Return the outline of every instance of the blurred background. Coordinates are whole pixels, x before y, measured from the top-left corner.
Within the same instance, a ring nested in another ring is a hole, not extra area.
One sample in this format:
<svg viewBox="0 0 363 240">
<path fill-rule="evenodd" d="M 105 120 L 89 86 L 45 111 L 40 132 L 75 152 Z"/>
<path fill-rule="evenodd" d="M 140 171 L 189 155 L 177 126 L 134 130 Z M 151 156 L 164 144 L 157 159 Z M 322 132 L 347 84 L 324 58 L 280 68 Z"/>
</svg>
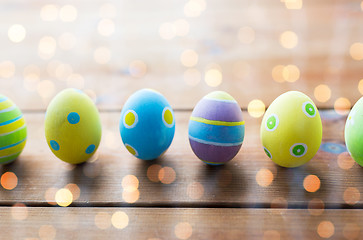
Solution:
<svg viewBox="0 0 363 240">
<path fill-rule="evenodd" d="M 235 97 L 242 108 L 264 109 L 280 94 L 289 90 L 299 90 L 309 95 L 319 107 L 342 109 L 348 108 L 363 95 L 363 2 L 355 0 L 223 0 L 164 0 L 144 1 L 140 0 L 124 1 L 84 0 L 68 1 L 22 0 L 6 1 L 2 0 L 0 12 L 0 92 L 14 100 L 21 109 L 44 110 L 51 99 L 61 90 L 68 87 L 74 87 L 86 91 L 101 109 L 120 109 L 129 95 L 143 87 L 153 88 L 163 93 L 175 109 L 192 109 L 199 99 L 209 92 L 215 90 L 225 90 Z"/>
</svg>

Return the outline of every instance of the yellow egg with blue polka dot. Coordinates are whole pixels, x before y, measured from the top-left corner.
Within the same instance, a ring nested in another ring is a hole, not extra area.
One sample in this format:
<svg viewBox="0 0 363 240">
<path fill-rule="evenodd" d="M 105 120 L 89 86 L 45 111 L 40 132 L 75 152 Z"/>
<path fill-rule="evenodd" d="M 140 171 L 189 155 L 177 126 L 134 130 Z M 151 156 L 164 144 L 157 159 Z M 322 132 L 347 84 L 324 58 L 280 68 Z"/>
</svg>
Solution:
<svg viewBox="0 0 363 240">
<path fill-rule="evenodd" d="M 284 167 L 297 167 L 306 163 L 312 159 L 319 149 L 322 139 L 322 122 L 317 108 L 314 103 L 309 97 L 302 93 L 297 91 L 291 91 L 283 94 L 274 100 L 267 110 L 262 121 L 260 131 L 262 144 L 265 152 L 268 157 L 277 164 Z"/>
<path fill-rule="evenodd" d="M 21 111 L 11 100 L 4 96 L 0 94 L 0 164 L 4 164 L 9 163 L 13 161 L 20 155 L 22 151 L 25 146 L 27 137 L 27 129 L 25 121 L 23 115 Z"/>
<path fill-rule="evenodd" d="M 101 123 L 99 113 L 96 107 L 90 98 L 84 93 L 77 89 L 66 89 L 59 93 L 50 103 L 46 112 L 45 125 L 45 133 L 47 142 L 51 150 L 59 159 L 72 164 L 78 164 L 86 161 L 93 156 L 99 145 L 101 138 Z"/>
<path fill-rule="evenodd" d="M 175 131 L 175 119 L 173 111 L 170 105 L 164 96 L 160 93 L 151 89 L 142 89 L 131 95 L 126 102 L 122 110 L 120 120 L 120 132 L 122 140 L 126 148 L 131 154 L 140 159 L 147 160 L 155 159 L 162 155 L 169 147 L 173 139 Z"/>
</svg>

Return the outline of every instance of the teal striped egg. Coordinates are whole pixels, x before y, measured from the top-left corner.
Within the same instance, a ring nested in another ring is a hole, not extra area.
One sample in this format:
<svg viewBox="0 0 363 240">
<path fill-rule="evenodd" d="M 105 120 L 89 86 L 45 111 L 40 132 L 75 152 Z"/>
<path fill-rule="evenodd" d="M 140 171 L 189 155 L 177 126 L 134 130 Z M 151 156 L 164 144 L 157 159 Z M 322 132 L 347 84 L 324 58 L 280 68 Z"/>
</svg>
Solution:
<svg viewBox="0 0 363 240">
<path fill-rule="evenodd" d="M 0 94 L 0 164 L 8 163 L 13 161 L 19 156 L 23 149 L 25 145 L 27 136 L 27 130 L 25 121 L 22 113 L 18 107 L 8 98 Z"/>
</svg>

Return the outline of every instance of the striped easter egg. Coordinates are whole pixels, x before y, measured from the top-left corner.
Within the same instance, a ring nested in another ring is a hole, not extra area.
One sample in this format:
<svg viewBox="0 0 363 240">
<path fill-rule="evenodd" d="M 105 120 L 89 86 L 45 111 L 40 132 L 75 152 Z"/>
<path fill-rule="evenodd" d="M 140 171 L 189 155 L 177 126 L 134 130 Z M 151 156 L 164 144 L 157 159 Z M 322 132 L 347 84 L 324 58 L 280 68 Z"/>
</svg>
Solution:
<svg viewBox="0 0 363 240">
<path fill-rule="evenodd" d="M 26 124 L 23 116 L 20 110 L 11 100 L 4 96 L 0 94 L 0 164 L 8 163 L 13 161 L 19 156 L 22 151 L 24 147 L 26 142 L 27 134 Z"/>
<path fill-rule="evenodd" d="M 204 162 L 210 165 L 219 165 L 224 164 L 234 158 L 239 151 L 243 142 L 245 129 L 242 112 L 238 104 L 232 96 L 225 92 L 221 91 L 214 91 L 205 96 L 198 102 L 193 111 L 189 123 L 189 141 L 192 149 L 196 156 Z"/>
</svg>

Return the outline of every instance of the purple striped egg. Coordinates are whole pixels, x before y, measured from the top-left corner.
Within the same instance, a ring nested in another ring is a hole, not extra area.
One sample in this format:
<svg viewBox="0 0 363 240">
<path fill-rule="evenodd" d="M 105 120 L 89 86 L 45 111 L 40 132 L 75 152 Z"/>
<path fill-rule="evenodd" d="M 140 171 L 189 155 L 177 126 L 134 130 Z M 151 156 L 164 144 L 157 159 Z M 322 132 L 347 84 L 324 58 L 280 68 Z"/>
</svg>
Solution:
<svg viewBox="0 0 363 240">
<path fill-rule="evenodd" d="M 233 97 L 227 93 L 222 91 L 214 91 L 205 96 L 198 102 L 193 111 L 189 123 L 189 141 L 192 149 L 196 156 L 204 162 L 210 165 L 219 165 L 224 164 L 234 158 L 241 148 L 244 138 L 245 128 L 241 109 Z"/>
</svg>

